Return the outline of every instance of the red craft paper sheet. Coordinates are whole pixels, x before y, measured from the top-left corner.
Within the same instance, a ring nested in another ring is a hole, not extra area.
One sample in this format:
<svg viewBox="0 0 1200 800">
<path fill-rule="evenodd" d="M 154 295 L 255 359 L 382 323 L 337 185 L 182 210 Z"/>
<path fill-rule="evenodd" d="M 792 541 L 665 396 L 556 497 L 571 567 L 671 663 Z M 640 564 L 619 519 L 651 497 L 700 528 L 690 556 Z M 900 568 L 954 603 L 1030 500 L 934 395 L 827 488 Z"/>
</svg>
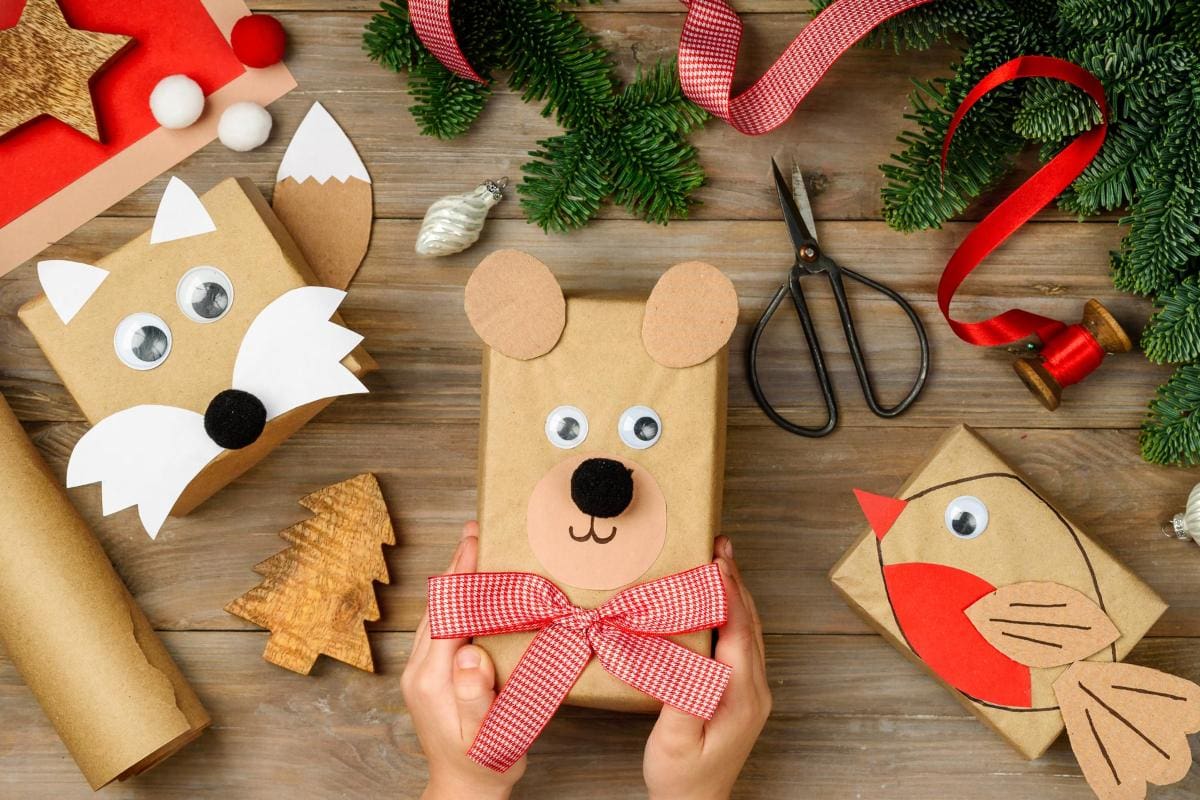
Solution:
<svg viewBox="0 0 1200 800">
<path fill-rule="evenodd" d="M 295 87 L 295 81 L 283 63 L 263 69 L 248 69 L 238 61 L 227 41 L 234 22 L 250 13 L 243 0 L 58 0 L 69 24 L 76 28 L 129 35 L 135 40 L 94 78 L 92 89 L 102 139 L 100 143 L 52 118 L 41 118 L 0 137 L 0 171 L 5 191 L 0 192 L 0 276 L 34 255 L 215 139 L 220 112 L 237 101 L 253 101 L 266 106 Z M 148 96 L 161 77 L 184 73 L 199 82 L 208 99 L 201 119 L 186 129 L 170 130 L 157 126 L 149 109 Z M 26 0 L 0 0 L 0 29 L 16 24 Z"/>
<path fill-rule="evenodd" d="M 102 138 L 100 143 L 52 117 L 42 117 L 0 138 L 0 174 L 5 175 L 5 191 L 0 194 L 0 227 L 6 224 L 158 127 L 149 109 L 148 98 L 157 81 L 170 74 L 184 73 L 198 82 L 207 96 L 246 71 L 200 0 L 58 0 L 68 22 L 74 28 L 133 36 L 134 42 L 96 76 L 91 87 Z M 15 25 L 24 6 L 23 0 L 0 0 L 0 28 Z"/>
</svg>

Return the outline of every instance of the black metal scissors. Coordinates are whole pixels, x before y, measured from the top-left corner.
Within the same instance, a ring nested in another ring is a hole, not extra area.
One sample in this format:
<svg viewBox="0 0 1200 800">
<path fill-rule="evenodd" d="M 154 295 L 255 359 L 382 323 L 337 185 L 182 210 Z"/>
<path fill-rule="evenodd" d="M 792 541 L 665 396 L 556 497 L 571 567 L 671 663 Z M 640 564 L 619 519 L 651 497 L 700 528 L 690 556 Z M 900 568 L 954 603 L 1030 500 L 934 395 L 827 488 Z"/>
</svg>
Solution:
<svg viewBox="0 0 1200 800">
<path fill-rule="evenodd" d="M 923 388 L 929 369 L 929 345 L 922 323 L 911 305 L 896 291 L 860 273 L 841 266 L 823 252 L 818 243 L 807 194 L 802 178 L 790 186 L 772 158 L 774 179 L 782 210 L 795 251 L 795 260 L 786 282 L 776 293 L 753 331 L 748 351 L 748 373 L 752 391 L 759 405 L 770 419 L 785 430 L 798 435 L 815 438 L 829 434 L 837 425 L 838 411 L 832 387 L 811 315 L 802 290 L 801 280 L 807 275 L 826 274 L 832 288 L 849 351 L 868 407 L 874 414 L 886 418 L 895 417 L 911 406 Z M 851 278 L 884 295 L 901 307 L 911 321 L 918 337 L 920 349 L 920 366 L 916 379 L 907 395 L 894 406 L 884 407 L 876 399 L 856 332 L 846 294 L 843 277 Z M 758 378 L 757 359 L 759 344 L 768 323 L 789 293 L 798 313 L 827 409 L 828 419 L 821 427 L 800 426 L 784 418 L 767 400 Z"/>
</svg>

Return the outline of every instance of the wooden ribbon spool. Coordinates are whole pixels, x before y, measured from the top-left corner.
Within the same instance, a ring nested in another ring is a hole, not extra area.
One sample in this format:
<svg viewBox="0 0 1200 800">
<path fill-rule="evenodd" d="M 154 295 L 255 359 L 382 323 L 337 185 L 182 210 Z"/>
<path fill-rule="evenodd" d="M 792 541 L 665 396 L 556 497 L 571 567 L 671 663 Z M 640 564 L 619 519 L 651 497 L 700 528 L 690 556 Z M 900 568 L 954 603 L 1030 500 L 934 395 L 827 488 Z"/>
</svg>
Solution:
<svg viewBox="0 0 1200 800">
<path fill-rule="evenodd" d="M 1127 352 L 1132 349 L 1132 341 L 1108 309 L 1096 299 L 1090 299 L 1085 306 L 1080 324 L 1065 326 L 1059 333 L 1047 340 L 1035 355 L 1021 358 L 1014 362 L 1014 370 L 1034 396 L 1049 410 L 1053 411 L 1060 405 L 1062 389 L 1082 380 L 1099 366 L 1105 355 Z"/>
</svg>

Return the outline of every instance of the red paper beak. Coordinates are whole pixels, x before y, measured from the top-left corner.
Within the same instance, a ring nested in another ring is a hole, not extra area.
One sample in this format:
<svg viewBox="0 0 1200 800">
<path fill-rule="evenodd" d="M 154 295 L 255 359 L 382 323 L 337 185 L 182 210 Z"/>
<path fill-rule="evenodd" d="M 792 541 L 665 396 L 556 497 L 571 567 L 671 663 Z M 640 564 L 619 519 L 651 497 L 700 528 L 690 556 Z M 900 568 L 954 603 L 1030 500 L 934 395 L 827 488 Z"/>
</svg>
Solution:
<svg viewBox="0 0 1200 800">
<path fill-rule="evenodd" d="M 853 489 L 862 510 L 870 525 L 879 540 L 883 539 L 907 505 L 907 501 L 891 497 L 883 496 L 857 489 Z"/>
</svg>

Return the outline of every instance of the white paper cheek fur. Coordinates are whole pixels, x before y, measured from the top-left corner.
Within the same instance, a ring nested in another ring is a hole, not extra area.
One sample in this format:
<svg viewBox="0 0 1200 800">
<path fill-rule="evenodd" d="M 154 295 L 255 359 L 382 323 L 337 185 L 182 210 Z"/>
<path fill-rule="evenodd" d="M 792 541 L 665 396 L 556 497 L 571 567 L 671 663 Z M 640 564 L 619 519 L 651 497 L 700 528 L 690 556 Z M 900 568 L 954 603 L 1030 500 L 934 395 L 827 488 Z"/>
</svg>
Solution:
<svg viewBox="0 0 1200 800">
<path fill-rule="evenodd" d="M 103 514 L 108 515 L 136 504 L 143 527 L 154 538 L 181 494 L 198 474 L 224 450 L 205 430 L 205 416 L 194 411 L 161 405 L 139 405 L 114 413 L 93 426 L 77 443 L 68 463 L 67 486 L 72 487 L 101 482 Z M 254 319 L 239 348 L 230 388 L 255 396 L 266 409 L 266 422 L 313 401 L 369 391 L 341 362 L 362 340 L 362 336 L 329 320 L 347 293 L 326 287 L 309 286 L 293 289 L 272 302 Z"/>
</svg>

